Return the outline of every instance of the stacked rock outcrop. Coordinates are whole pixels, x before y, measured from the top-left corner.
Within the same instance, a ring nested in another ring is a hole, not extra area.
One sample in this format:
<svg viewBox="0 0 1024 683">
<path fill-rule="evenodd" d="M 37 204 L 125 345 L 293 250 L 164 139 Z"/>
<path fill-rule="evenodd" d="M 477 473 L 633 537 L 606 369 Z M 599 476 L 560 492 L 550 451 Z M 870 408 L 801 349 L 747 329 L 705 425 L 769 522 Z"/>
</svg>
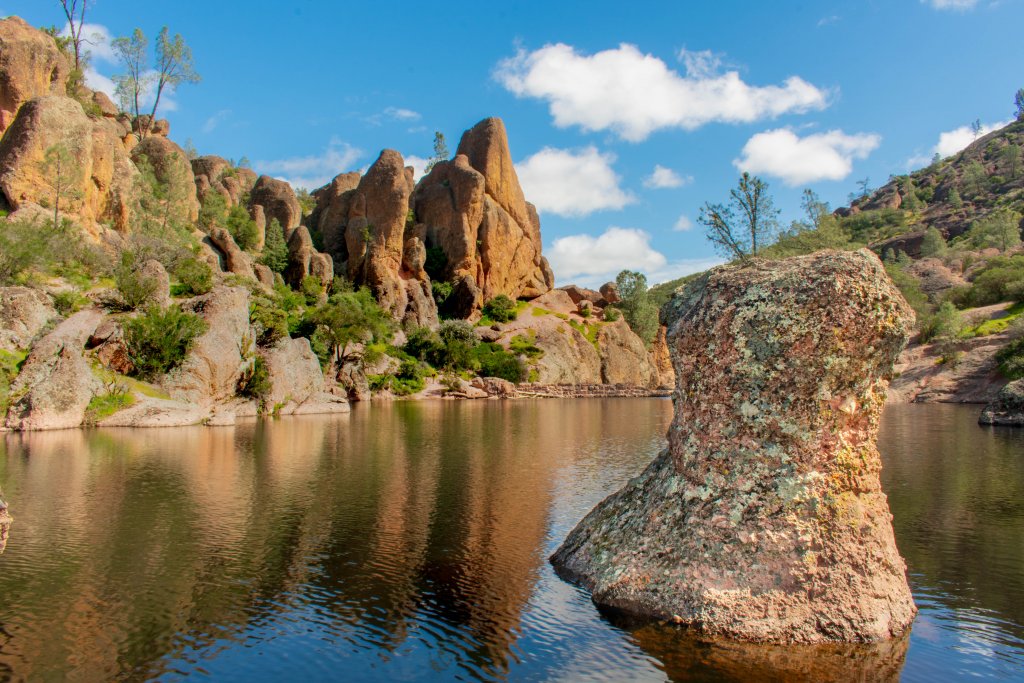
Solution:
<svg viewBox="0 0 1024 683">
<path fill-rule="evenodd" d="M 561 575 L 589 587 L 596 603 L 638 614 L 687 624 L 701 632 L 746 640 L 783 642 L 878 641 L 904 633 L 916 615 L 903 564 L 895 544 L 887 502 L 879 483 L 880 458 L 875 444 L 887 380 L 912 328 L 913 314 L 874 254 L 865 252 L 827 252 L 775 262 L 718 267 L 687 285 L 662 311 L 678 382 L 668 447 L 638 477 L 596 507 L 571 533 L 551 559 Z"/>
</svg>

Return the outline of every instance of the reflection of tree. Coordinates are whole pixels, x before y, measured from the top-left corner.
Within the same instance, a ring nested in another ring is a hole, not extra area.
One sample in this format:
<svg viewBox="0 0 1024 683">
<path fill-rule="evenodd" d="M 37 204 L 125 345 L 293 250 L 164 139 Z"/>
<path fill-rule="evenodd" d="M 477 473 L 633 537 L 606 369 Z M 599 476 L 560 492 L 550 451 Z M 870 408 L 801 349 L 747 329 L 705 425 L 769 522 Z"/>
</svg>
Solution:
<svg viewBox="0 0 1024 683">
<path fill-rule="evenodd" d="M 0 437 L 0 481 L 19 523 L 0 572 L 0 593 L 7 603 L 0 627 L 0 672 L 10 665 L 12 678 L 65 679 L 74 669 L 99 678 L 148 677 L 165 673 L 174 661 L 212 655 L 235 640 L 274 637 L 274 620 L 305 619 L 334 645 L 374 653 L 375 661 L 394 661 L 411 647 L 421 647 L 434 664 L 459 667 L 473 675 L 500 676 L 508 672 L 523 613 L 550 548 L 549 528 L 555 488 L 566 471 L 603 471 L 608 444 L 635 444 L 638 416 L 651 412 L 637 404 L 598 401 L 579 403 L 402 404 L 361 408 L 349 417 L 298 418 L 213 429 L 70 431 Z M 656 433 L 666 424 L 659 412 Z"/>
<path fill-rule="evenodd" d="M 1020 570 L 1024 561 L 1024 435 L 1020 430 L 978 427 L 976 411 L 956 406 L 910 406 L 890 406 L 885 413 L 880 448 L 883 458 L 882 485 L 889 498 L 897 544 L 907 563 L 914 593 L 924 593 L 951 609 L 979 608 L 999 613 L 1018 640 L 1024 636 L 1024 577 Z"/>
</svg>

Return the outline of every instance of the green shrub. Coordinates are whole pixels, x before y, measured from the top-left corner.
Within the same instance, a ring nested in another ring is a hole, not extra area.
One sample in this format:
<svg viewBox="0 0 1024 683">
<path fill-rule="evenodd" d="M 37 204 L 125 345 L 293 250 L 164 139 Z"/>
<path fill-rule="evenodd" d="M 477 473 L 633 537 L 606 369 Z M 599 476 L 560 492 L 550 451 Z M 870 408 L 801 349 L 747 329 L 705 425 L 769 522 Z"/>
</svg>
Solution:
<svg viewBox="0 0 1024 683">
<path fill-rule="evenodd" d="M 1011 256 L 1003 256 L 991 259 L 984 268 L 976 273 L 970 286 L 955 288 L 947 293 L 946 298 L 962 308 L 990 305 L 1006 301 L 1017 301 L 1024 300 L 1024 255 L 1018 254 Z"/>
<path fill-rule="evenodd" d="M 403 348 L 406 353 L 419 360 L 435 365 L 437 360 L 443 352 L 444 344 L 437 333 L 425 327 L 414 329 L 408 333 L 406 343 Z"/>
<path fill-rule="evenodd" d="M 617 308 L 611 306 L 607 306 L 603 311 L 603 320 L 607 322 L 614 322 L 620 319 L 621 315 Z"/>
<path fill-rule="evenodd" d="M 180 286 L 176 287 L 174 293 L 183 296 L 197 296 L 205 294 L 211 291 L 213 286 L 213 271 L 207 263 L 194 257 L 190 257 L 179 260 L 173 271 L 174 276 L 178 279 Z"/>
<path fill-rule="evenodd" d="M 250 216 L 247 210 L 242 205 L 236 205 L 229 210 L 225 223 L 226 228 L 240 248 L 246 251 L 251 251 L 257 246 L 259 237 L 257 224 Z"/>
<path fill-rule="evenodd" d="M 267 365 L 262 357 L 256 356 L 250 366 L 242 375 L 239 382 L 238 393 L 243 396 L 262 401 L 273 389 L 272 383 Z"/>
<path fill-rule="evenodd" d="M 998 363 L 998 368 L 1001 374 L 1007 378 L 1013 380 L 1024 378 L 1024 336 L 1011 342 L 996 353 L 996 359 Z"/>
<path fill-rule="evenodd" d="M 497 323 L 506 323 L 515 320 L 518 314 L 516 307 L 516 302 L 511 299 L 507 296 L 502 294 L 495 297 L 484 304 L 483 309 L 483 315 Z"/>
<path fill-rule="evenodd" d="M 544 355 L 544 351 L 537 346 L 533 340 L 523 335 L 516 335 L 510 340 L 509 347 L 510 352 L 517 355 L 523 355 L 532 360 L 538 359 Z"/>
<path fill-rule="evenodd" d="M 250 307 L 250 323 L 254 327 L 256 335 L 256 343 L 260 346 L 271 346 L 280 340 L 285 338 L 289 335 L 288 314 L 271 299 L 261 296 L 251 298 Z"/>
<path fill-rule="evenodd" d="M 134 404 L 135 399 L 126 386 L 118 383 L 110 383 L 105 392 L 94 396 L 90 401 L 85 411 L 84 423 L 88 425 L 94 425 L 117 412 Z"/>
<path fill-rule="evenodd" d="M 450 282 L 438 281 L 432 281 L 431 285 L 432 295 L 438 307 L 442 306 L 447 299 L 451 294 L 453 290 L 453 286 Z"/>
<path fill-rule="evenodd" d="M 481 376 L 502 378 L 515 383 L 520 383 L 526 380 L 528 373 L 528 369 L 526 365 L 519 357 L 508 351 L 496 343 L 482 343 L 473 348 L 473 356 Z"/>
<path fill-rule="evenodd" d="M 128 356 L 134 366 L 133 375 L 143 379 L 151 379 L 167 373 L 182 363 L 197 337 L 206 331 L 206 323 L 196 315 L 182 311 L 177 307 L 171 306 L 166 309 L 151 307 L 138 316 L 124 323 L 125 340 Z"/>
<path fill-rule="evenodd" d="M 324 288 L 319 279 L 315 276 L 311 275 L 307 275 L 302 280 L 300 284 L 300 290 L 305 299 L 306 305 L 314 305 L 319 301 L 320 297 L 324 292 Z"/>
<path fill-rule="evenodd" d="M 962 318 L 959 312 L 951 302 L 945 301 L 939 307 L 936 312 L 919 322 L 920 332 L 920 341 L 925 344 L 932 341 L 951 342 L 959 338 L 964 326 Z"/>
<path fill-rule="evenodd" d="M 11 401 L 10 390 L 11 385 L 19 373 L 22 365 L 27 357 L 27 352 L 11 352 L 0 349 L 0 419 L 6 414 L 9 405 Z"/>
<path fill-rule="evenodd" d="M 54 305 L 57 311 L 62 315 L 66 316 L 76 312 L 89 305 L 90 300 L 76 290 L 66 290 L 55 293 L 53 296 Z"/>
<path fill-rule="evenodd" d="M 143 275 L 140 270 L 142 262 L 131 252 L 127 251 L 122 253 L 121 259 L 114 271 L 114 278 L 116 289 L 119 295 L 121 306 L 127 310 L 135 310 L 147 304 L 153 297 L 156 292 L 157 285 L 156 281 Z"/>
</svg>

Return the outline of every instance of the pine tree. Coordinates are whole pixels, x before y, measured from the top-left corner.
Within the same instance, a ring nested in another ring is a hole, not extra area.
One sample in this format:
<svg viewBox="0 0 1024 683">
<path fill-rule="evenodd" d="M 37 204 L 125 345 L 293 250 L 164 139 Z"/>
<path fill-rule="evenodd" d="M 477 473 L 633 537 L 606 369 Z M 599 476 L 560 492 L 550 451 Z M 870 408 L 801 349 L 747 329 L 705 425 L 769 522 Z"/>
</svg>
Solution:
<svg viewBox="0 0 1024 683">
<path fill-rule="evenodd" d="M 921 253 L 922 257 L 940 257 L 945 253 L 947 246 L 946 242 L 941 232 L 931 226 L 925 233 L 922 240 L 921 249 Z"/>
<path fill-rule="evenodd" d="M 284 271 L 288 263 L 288 249 L 284 239 L 283 227 L 275 217 L 270 222 L 266 229 L 265 242 L 260 262 L 278 274 Z"/>
</svg>

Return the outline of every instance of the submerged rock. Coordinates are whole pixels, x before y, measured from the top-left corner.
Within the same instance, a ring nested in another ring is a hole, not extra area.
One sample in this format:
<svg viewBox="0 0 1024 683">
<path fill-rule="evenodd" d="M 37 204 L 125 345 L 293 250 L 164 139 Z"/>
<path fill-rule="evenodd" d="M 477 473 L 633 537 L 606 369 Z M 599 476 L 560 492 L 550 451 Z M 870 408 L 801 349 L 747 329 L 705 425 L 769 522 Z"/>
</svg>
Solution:
<svg viewBox="0 0 1024 683">
<path fill-rule="evenodd" d="M 551 560 L 562 576 L 589 587 L 597 604 L 691 626 L 697 631 L 743 640 L 779 642 L 878 641 L 906 632 L 916 612 L 893 535 L 887 500 L 879 485 L 880 458 L 875 444 L 887 379 L 908 335 L 914 315 L 873 254 L 862 252 L 826 252 L 787 260 L 716 268 L 689 284 L 662 310 L 677 380 L 669 445 L 642 474 L 595 508 L 571 533 Z"/>
<path fill-rule="evenodd" d="M 979 417 L 979 423 L 983 425 L 1015 426 L 1024 427 L 1024 380 L 1016 380 L 1003 387 L 995 399 L 986 406 Z"/>
</svg>

